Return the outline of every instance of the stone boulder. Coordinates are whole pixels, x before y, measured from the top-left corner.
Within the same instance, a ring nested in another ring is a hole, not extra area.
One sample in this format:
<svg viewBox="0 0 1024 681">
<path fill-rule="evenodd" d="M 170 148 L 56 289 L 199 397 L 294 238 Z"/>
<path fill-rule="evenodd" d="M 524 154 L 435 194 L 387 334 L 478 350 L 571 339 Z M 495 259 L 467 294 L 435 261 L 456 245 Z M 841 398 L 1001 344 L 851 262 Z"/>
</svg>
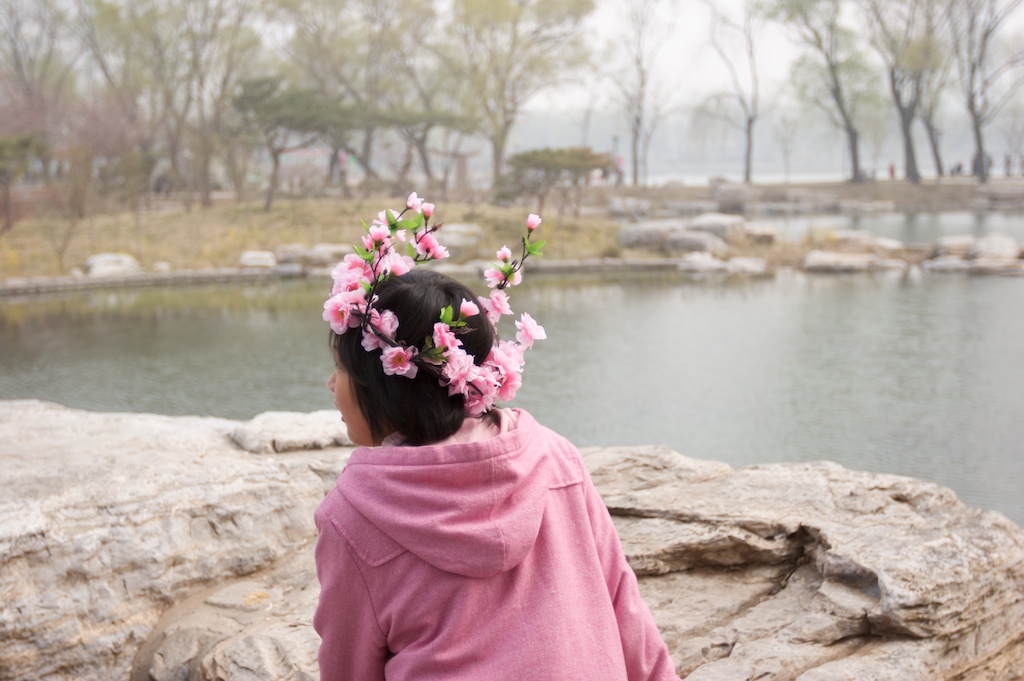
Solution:
<svg viewBox="0 0 1024 681">
<path fill-rule="evenodd" d="M 747 257 L 735 257 L 730 259 L 727 263 L 731 272 L 735 274 L 754 276 L 759 276 L 768 274 L 769 270 L 767 261 L 763 258 Z"/>
<path fill-rule="evenodd" d="M 726 243 L 735 243 L 746 236 L 746 219 L 740 215 L 717 213 L 712 212 L 700 215 L 693 219 L 688 226 L 688 230 L 711 233 Z"/>
<path fill-rule="evenodd" d="M 976 237 L 972 235 L 954 235 L 950 236 L 940 237 L 933 249 L 932 253 L 932 257 L 951 256 L 966 257 L 974 248 Z"/>
<path fill-rule="evenodd" d="M 1021 257 L 1021 246 L 1013 237 L 999 233 L 991 233 L 976 239 L 968 253 L 968 257 L 975 259 L 998 259 L 1015 260 Z"/>
<path fill-rule="evenodd" d="M 229 434 L 240 424 L 225 419 L 83 412 L 36 401 L 0 402 L 0 483 L 4 490 L 0 511 L 0 680 L 130 679 L 134 659 L 170 606 L 182 604 L 214 586 L 246 578 L 310 547 L 315 533 L 311 514 L 334 479 L 349 449 L 322 450 L 329 469 L 301 457 L 257 456 L 237 448 Z"/>
<path fill-rule="evenodd" d="M 711 233 L 691 230 L 682 230 L 670 233 L 667 237 L 665 243 L 666 250 L 670 252 L 677 252 L 681 251 L 705 253 L 717 257 L 724 257 L 728 252 L 728 246 L 725 241 Z"/>
<path fill-rule="evenodd" d="M 608 211 L 614 217 L 634 220 L 640 217 L 646 216 L 651 212 L 652 206 L 650 201 L 638 198 L 626 196 L 612 196 L 608 202 Z"/>
<path fill-rule="evenodd" d="M 275 254 L 270 251 L 247 250 L 241 253 L 239 257 L 238 266 L 244 269 L 272 269 L 276 267 L 278 263 Z"/>
<path fill-rule="evenodd" d="M 314 531 L 311 514 L 352 450 L 339 448 L 267 456 L 240 451 L 228 437 L 238 422 L 190 417 L 88 413 L 32 401 L 0 403 L 0 477 L 8 494 L 0 504 L 0 680 L 19 679 L 316 680 L 318 639 L 310 624 L 318 593 L 313 562 Z M 941 681 L 994 681 L 1020 678 L 1024 648 L 1024 532 L 999 513 L 967 508 L 945 487 L 900 476 L 855 472 L 832 463 L 772 464 L 741 468 L 688 458 L 662 447 L 585 448 L 584 459 L 620 533 L 625 552 L 682 676 L 694 681 L 917 679 Z"/>
<path fill-rule="evenodd" d="M 727 263 L 719 259 L 710 253 L 704 252 L 691 252 L 684 256 L 678 263 L 677 268 L 679 271 L 697 274 L 728 273 L 730 269 Z"/>
<path fill-rule="evenodd" d="M 685 231 L 685 226 L 678 220 L 666 220 L 664 221 L 649 221 L 626 224 L 620 230 L 618 236 L 619 243 L 626 248 L 633 248 L 662 251 L 664 250 L 669 236 L 674 233 Z"/>
<path fill-rule="evenodd" d="M 84 268 L 85 274 L 90 277 L 114 277 L 137 274 L 142 271 L 140 264 L 133 256 L 123 253 L 100 253 L 87 258 Z"/>
<path fill-rule="evenodd" d="M 231 437 L 241 448 L 254 453 L 286 452 L 307 449 L 321 449 L 338 446 L 354 446 L 348 436 L 345 424 L 341 421 L 337 410 L 321 410 L 310 413 L 290 412 L 265 412 L 238 426 L 231 432 Z"/>
<path fill-rule="evenodd" d="M 961 273 L 968 272 L 971 267 L 971 263 L 960 256 L 950 254 L 936 257 L 925 261 L 921 263 L 922 269 L 927 272 L 946 273 Z"/>
</svg>

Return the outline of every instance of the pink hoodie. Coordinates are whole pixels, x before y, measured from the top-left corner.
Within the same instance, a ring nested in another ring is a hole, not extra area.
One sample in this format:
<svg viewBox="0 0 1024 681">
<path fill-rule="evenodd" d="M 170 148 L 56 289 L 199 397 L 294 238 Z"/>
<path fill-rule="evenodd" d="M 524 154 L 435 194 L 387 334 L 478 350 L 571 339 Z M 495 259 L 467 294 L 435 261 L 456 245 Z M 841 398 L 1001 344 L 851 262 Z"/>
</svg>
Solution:
<svg viewBox="0 0 1024 681">
<path fill-rule="evenodd" d="M 458 434 L 440 444 L 418 447 L 388 446 L 354 451 L 334 490 L 324 499 L 315 516 L 320 535 L 315 555 L 322 594 L 313 623 L 322 640 L 319 658 L 322 681 L 429 680 L 678 680 L 673 664 L 627 563 L 608 513 L 573 446 L 520 410 L 501 411 L 501 428 L 481 419 L 468 419 Z"/>
</svg>

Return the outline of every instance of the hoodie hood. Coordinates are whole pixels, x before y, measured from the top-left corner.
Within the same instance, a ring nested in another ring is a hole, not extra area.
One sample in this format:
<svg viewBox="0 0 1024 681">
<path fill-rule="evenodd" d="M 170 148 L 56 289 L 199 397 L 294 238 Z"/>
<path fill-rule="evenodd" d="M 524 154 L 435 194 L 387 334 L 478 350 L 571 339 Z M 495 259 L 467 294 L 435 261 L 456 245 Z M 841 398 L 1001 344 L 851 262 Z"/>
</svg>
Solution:
<svg viewBox="0 0 1024 681">
<path fill-rule="evenodd" d="M 529 414 L 518 410 L 500 410 L 500 431 L 482 429 L 478 420 L 469 419 L 460 431 L 450 439 L 433 445 L 411 447 L 391 446 L 356 449 L 338 480 L 338 492 L 370 523 L 394 543 L 443 571 L 479 578 L 490 577 L 516 567 L 531 550 L 539 532 L 548 496 L 547 489 L 579 483 L 584 476 L 575 458 L 559 454 L 573 451 L 570 443 L 537 423 Z"/>
</svg>

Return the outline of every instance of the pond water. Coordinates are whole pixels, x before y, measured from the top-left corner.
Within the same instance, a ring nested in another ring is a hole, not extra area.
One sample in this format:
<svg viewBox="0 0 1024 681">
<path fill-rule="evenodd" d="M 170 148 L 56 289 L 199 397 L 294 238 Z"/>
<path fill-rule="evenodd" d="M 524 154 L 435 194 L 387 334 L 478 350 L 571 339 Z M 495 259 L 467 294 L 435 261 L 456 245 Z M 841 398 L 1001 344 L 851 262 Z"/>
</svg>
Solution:
<svg viewBox="0 0 1024 681">
<path fill-rule="evenodd" d="M 1024 525 L 1024 278 L 945 276 L 808 276 L 792 273 L 765 280 L 697 281 L 679 275 L 531 277 L 512 296 L 515 310 L 531 312 L 546 328 L 549 338 L 530 351 L 523 388 L 516 402 L 579 445 L 663 444 L 690 456 L 741 465 L 777 461 L 834 460 L 852 468 L 905 474 L 949 485 L 969 504 L 1000 510 Z M 291 282 L 265 286 L 119 291 L 0 302 L 0 399 L 38 398 L 85 409 L 209 415 L 245 419 L 263 411 L 328 409 L 334 406 L 325 385 L 331 364 L 327 349 L 327 325 L 319 318 L 326 282 Z"/>
<path fill-rule="evenodd" d="M 1009 212 L 964 212 L 925 213 L 891 213 L 859 215 L 794 216 L 782 218 L 757 219 L 756 223 L 774 226 L 783 240 L 800 241 L 811 232 L 818 230 L 849 229 L 865 229 L 877 236 L 897 239 L 909 245 L 932 245 L 941 237 L 967 234 L 978 236 L 990 233 L 1006 233 L 1024 244 L 1024 214 Z"/>
</svg>

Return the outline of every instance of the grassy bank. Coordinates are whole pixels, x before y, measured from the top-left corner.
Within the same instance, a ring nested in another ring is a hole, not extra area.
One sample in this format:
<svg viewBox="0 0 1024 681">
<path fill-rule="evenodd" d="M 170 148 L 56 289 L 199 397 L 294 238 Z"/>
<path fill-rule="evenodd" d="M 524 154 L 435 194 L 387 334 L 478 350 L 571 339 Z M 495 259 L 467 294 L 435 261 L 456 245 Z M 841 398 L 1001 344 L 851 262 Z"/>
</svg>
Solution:
<svg viewBox="0 0 1024 681">
<path fill-rule="evenodd" d="M 0 239 L 0 277 L 57 275 L 82 267 L 88 256 L 103 252 L 123 252 L 135 256 L 146 270 L 163 261 L 175 269 L 235 266 L 244 250 L 271 250 L 283 244 L 354 243 L 361 231 L 360 220 L 370 220 L 383 206 L 401 207 L 402 198 L 378 196 L 347 200 L 328 198 L 277 201 L 271 213 L 263 212 L 260 200 L 187 210 L 179 203 L 153 204 L 147 212 L 94 215 L 74 224 L 56 218 L 23 220 Z M 629 256 L 616 242 L 617 223 L 603 210 L 613 193 L 653 200 L 712 200 L 710 187 L 671 186 L 654 188 L 594 188 L 586 194 L 584 218 L 561 216 L 550 206 L 544 213 L 543 237 L 550 243 L 544 253 L 549 258 Z M 913 186 L 903 182 L 868 182 L 860 184 L 755 185 L 745 190 L 758 201 L 784 201 L 795 192 L 829 193 L 843 200 L 891 201 L 897 211 L 934 210 L 962 210 L 971 205 L 980 189 L 974 181 L 967 178 Z M 502 242 L 512 245 L 520 236 L 526 213 L 536 209 L 532 204 L 509 209 L 483 203 L 440 202 L 435 219 L 448 223 L 473 222 L 489 233 L 480 252 L 459 254 L 462 259 L 489 258 Z M 798 260 L 804 250 L 800 245 L 783 244 L 754 253 L 780 265 Z"/>
<path fill-rule="evenodd" d="M 278 201 L 271 212 L 264 212 L 260 202 L 216 206 L 187 212 L 183 208 L 171 206 L 137 215 L 129 213 L 91 216 L 72 228 L 66 220 L 24 220 L 0 240 L 0 277 L 57 275 L 83 265 L 88 256 L 103 252 L 123 252 L 135 256 L 146 270 L 158 262 L 168 262 L 173 269 L 235 266 L 244 250 L 270 250 L 285 244 L 354 243 L 362 232 L 360 220 L 370 221 L 382 207 L 400 207 L 403 200 L 392 197 L 354 200 L 320 199 Z M 544 254 L 556 258 L 615 255 L 617 225 L 608 218 L 561 218 L 555 213 L 545 216 L 543 231 L 550 244 Z M 485 239 L 486 252 L 460 254 L 463 259 L 491 257 L 503 240 L 513 247 L 525 227 L 526 208 L 500 208 L 486 204 L 445 203 L 435 213 L 435 223 L 474 222 L 494 237 Z M 74 230 L 62 258 L 58 251 L 70 228 Z"/>
</svg>

